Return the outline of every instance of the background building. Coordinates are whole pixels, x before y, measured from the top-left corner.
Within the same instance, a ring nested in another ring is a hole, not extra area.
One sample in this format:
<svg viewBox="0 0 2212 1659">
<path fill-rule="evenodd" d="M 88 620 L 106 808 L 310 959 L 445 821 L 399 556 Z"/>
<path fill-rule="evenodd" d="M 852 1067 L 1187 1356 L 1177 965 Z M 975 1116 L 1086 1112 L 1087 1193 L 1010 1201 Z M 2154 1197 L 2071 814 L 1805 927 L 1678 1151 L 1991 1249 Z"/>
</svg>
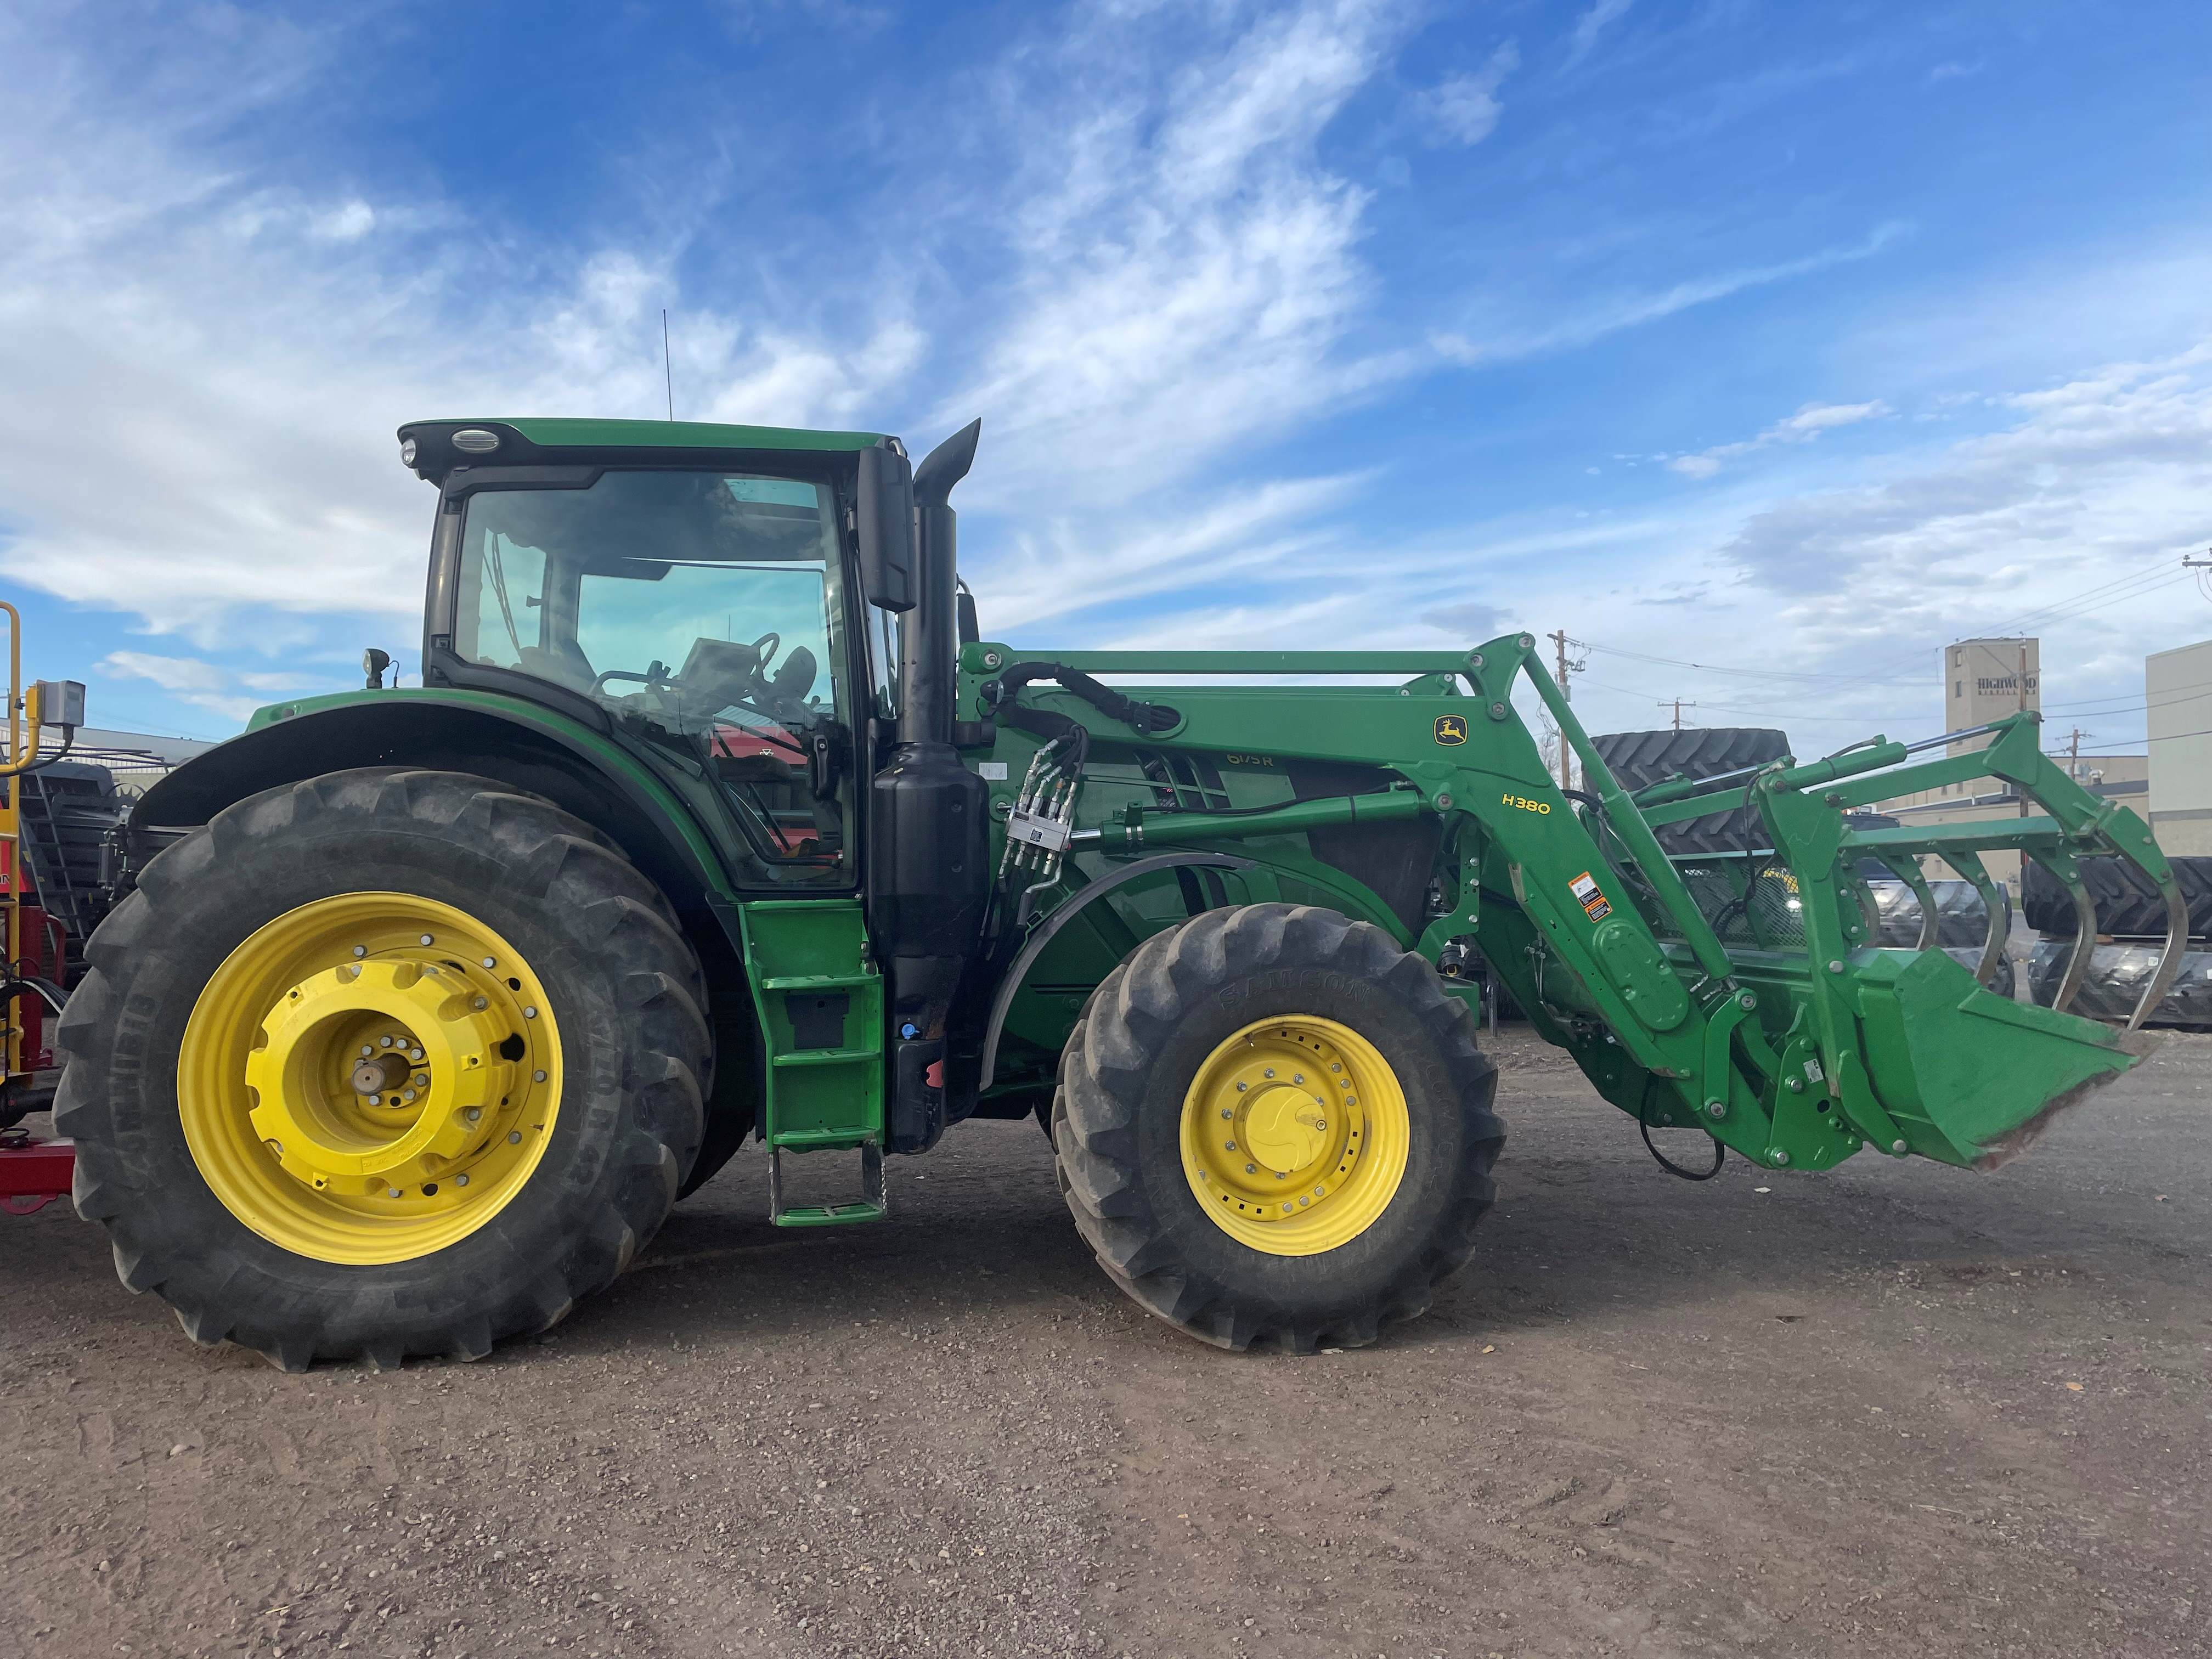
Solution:
<svg viewBox="0 0 2212 1659">
<path fill-rule="evenodd" d="M 2161 849 L 2170 854 L 2212 854 L 2212 640 L 2150 655 L 2146 661 L 2149 777 L 2148 819 Z"/>
<path fill-rule="evenodd" d="M 2040 709 L 2039 641 L 2033 638 L 2007 637 L 1961 641 L 1943 648 L 1942 658 L 1946 731 L 1969 729 L 2021 711 Z M 1995 779 L 1984 779 L 1887 799 L 1875 809 L 1909 825 L 1941 824 L 2020 817 L 2024 811 L 2021 796 Z M 2082 754 L 2064 750 L 2046 730 L 2044 746 L 2092 793 L 2143 810 L 2148 787 L 2149 760 L 2142 755 Z M 1991 874 L 2018 891 L 2021 860 L 2018 854 L 1991 851 L 1982 856 Z M 1985 736 L 1954 744 L 1948 751 L 1956 755 L 1987 745 Z M 1954 874 L 1938 860 L 1925 860 L 1923 866 L 1932 878 Z M 2212 656 L 2197 678 L 2212 682 Z M 2212 837 L 2212 811 L 2206 812 L 2205 833 Z"/>
<path fill-rule="evenodd" d="M 1959 731 L 1977 726 L 2024 709 L 2039 710 L 2039 642 L 2036 638 L 2006 637 L 1974 639 L 1956 642 L 1944 649 L 1945 732 Z M 1953 755 L 1986 745 L 1986 738 L 1950 746 Z"/>
</svg>

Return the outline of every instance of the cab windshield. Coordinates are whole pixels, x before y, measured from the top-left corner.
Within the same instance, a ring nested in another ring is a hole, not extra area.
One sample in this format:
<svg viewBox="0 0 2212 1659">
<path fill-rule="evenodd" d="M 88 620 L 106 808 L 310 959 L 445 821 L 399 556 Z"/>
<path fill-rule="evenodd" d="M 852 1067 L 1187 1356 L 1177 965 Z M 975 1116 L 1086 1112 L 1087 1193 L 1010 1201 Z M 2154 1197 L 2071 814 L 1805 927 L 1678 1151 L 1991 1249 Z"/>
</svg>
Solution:
<svg viewBox="0 0 2212 1659">
<path fill-rule="evenodd" d="M 811 738 L 849 730 L 849 696 L 839 622 L 842 574 L 834 489 L 824 483 L 750 474 L 608 471 L 586 489 L 478 489 L 469 497 L 463 532 L 453 648 L 468 663 L 530 675 L 591 697 L 711 766 L 761 866 L 776 881 L 839 879 L 849 837 L 842 803 L 815 797 L 806 763 Z"/>
</svg>

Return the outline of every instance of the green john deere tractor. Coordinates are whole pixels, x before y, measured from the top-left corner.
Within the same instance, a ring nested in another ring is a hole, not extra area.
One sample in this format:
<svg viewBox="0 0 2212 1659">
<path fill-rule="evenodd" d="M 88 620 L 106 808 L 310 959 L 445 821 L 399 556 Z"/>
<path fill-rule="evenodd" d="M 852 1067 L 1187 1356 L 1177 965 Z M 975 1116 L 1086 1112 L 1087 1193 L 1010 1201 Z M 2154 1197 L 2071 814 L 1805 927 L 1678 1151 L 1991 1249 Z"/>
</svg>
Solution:
<svg viewBox="0 0 2212 1659">
<path fill-rule="evenodd" d="M 544 1328 L 619 1275 L 681 1199 L 756 1135 L 768 1149 L 771 1218 L 787 1227 L 866 1223 L 885 1213 L 884 1155 L 923 1153 L 963 1119 L 1039 1117 L 1077 1227 L 1115 1282 L 1164 1319 L 1222 1346 L 1358 1345 L 1415 1313 L 1469 1254 L 1503 1137 L 1472 1012 L 1480 963 L 1642 1132 L 1692 1127 L 1763 1167 L 1813 1172 L 1868 1149 L 1974 1168 L 2016 1149 L 2048 1114 L 2134 1063 L 2123 1030 L 1995 996 L 1943 951 L 1879 949 L 1863 872 L 1870 860 L 1915 884 L 1929 856 L 1986 885 L 1979 849 L 2019 848 L 2081 893 L 2078 860 L 2113 854 L 2136 863 L 2185 916 L 2166 866 L 2136 817 L 2084 792 L 2042 757 L 2028 716 L 1911 748 L 1879 738 L 1826 758 L 1623 789 L 1521 635 L 1461 651 L 1026 652 L 982 639 L 957 576 L 951 490 L 974 459 L 975 425 L 912 467 L 895 437 L 715 425 L 536 419 L 421 422 L 401 428 L 401 459 L 437 491 L 420 684 L 277 705 L 151 790 L 137 813 L 137 884 L 89 942 L 90 972 L 66 1008 L 58 1119 L 77 1146 L 76 1206 L 108 1229 L 124 1284 L 161 1292 L 196 1340 L 246 1344 L 289 1368 L 324 1357 L 481 1356 L 504 1336 Z M 1876 799 L 1989 775 L 2040 804 L 2038 816 L 1929 829 L 1855 828 L 1846 815 Z M 1580 762 L 1587 790 L 1557 787 L 1511 698 L 1524 676 Z M 1735 817 L 1750 828 L 1723 850 L 1667 854 L 1656 830 Z M 823 1205 L 786 1201 L 799 1158 L 836 1177 Z"/>
</svg>

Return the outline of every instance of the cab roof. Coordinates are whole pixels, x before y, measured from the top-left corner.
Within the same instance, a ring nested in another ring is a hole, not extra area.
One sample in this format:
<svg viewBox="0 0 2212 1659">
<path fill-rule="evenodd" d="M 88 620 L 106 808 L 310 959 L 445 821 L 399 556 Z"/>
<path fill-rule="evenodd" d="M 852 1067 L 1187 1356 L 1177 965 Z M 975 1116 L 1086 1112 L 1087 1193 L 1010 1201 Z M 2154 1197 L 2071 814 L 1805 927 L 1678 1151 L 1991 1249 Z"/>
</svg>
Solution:
<svg viewBox="0 0 2212 1659">
<path fill-rule="evenodd" d="M 398 428 L 402 445 L 413 439 L 416 451 L 408 464 L 419 477 L 438 483 L 457 465 L 547 464 L 574 459 L 577 452 L 627 451 L 641 459 L 655 456 L 666 459 L 686 452 L 848 453 L 879 447 L 899 447 L 896 439 L 883 434 L 667 421 L 564 417 L 487 417 L 413 421 Z M 482 437 L 455 441 L 457 434 L 486 434 L 497 441 L 487 448 Z"/>
</svg>

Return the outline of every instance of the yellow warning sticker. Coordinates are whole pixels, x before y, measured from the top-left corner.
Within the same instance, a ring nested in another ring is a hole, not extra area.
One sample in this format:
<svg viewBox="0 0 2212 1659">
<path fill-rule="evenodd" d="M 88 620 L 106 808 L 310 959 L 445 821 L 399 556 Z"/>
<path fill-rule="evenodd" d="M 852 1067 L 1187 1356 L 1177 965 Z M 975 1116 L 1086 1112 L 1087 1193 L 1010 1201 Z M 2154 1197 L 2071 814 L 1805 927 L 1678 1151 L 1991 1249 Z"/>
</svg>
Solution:
<svg viewBox="0 0 2212 1659">
<path fill-rule="evenodd" d="M 1569 884 L 1574 896 L 1593 923 L 1601 921 L 1611 915 L 1612 907 L 1590 873 L 1586 871 L 1573 878 Z"/>
</svg>

